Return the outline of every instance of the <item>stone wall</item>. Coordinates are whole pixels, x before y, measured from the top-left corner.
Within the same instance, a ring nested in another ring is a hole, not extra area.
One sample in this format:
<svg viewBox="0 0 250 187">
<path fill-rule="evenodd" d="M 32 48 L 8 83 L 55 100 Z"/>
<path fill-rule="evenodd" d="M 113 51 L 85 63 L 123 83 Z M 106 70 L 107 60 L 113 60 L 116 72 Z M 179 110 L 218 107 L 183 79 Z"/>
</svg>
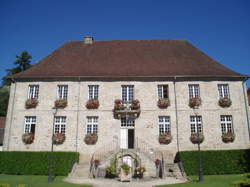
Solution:
<svg viewBox="0 0 250 187">
<path fill-rule="evenodd" d="M 53 119 L 53 108 L 57 93 L 57 84 L 66 84 L 69 86 L 68 97 L 68 106 L 64 109 L 60 109 L 57 114 L 59 116 L 66 116 L 66 140 L 62 145 L 54 146 L 55 151 L 79 151 L 84 159 L 88 159 L 92 153 L 110 145 L 110 142 L 120 138 L 120 120 L 114 119 L 112 111 L 115 99 L 121 98 L 121 85 L 134 85 L 135 91 L 134 98 L 140 101 L 142 113 L 135 123 L 135 136 L 145 141 L 151 147 L 155 149 L 165 150 L 175 152 L 178 150 L 177 141 L 177 128 L 176 123 L 174 86 L 173 82 L 164 82 L 120 81 L 100 82 L 102 81 L 80 82 L 67 81 L 63 82 L 18 82 L 12 84 L 11 89 L 4 143 L 3 150 L 38 151 L 49 151 L 51 148 L 51 142 Z M 199 115 L 202 115 L 203 125 L 203 129 L 205 140 L 201 145 L 201 149 L 205 150 L 218 149 L 240 149 L 249 148 L 249 137 L 243 91 L 242 82 L 238 81 L 201 81 L 187 82 L 176 82 L 177 106 L 178 112 L 179 150 L 192 150 L 197 149 L 197 145 L 192 144 L 189 139 L 190 137 L 190 115 L 194 115 L 194 111 L 188 105 L 189 100 L 188 89 L 188 84 L 200 84 L 200 93 L 203 102 L 198 111 Z M 171 143 L 167 145 L 160 145 L 158 141 L 158 116 L 170 116 L 171 120 L 171 128 L 173 139 Z M 222 142 L 221 137 L 220 115 L 232 115 L 234 130 L 236 137 L 235 142 L 226 144 Z M 37 116 L 37 121 L 35 139 L 33 144 L 29 145 L 24 145 L 21 139 L 24 129 L 24 116 Z M 84 142 L 84 137 L 86 133 L 86 116 L 98 116 L 98 142 L 94 145 L 86 145 Z M 169 84 L 169 95 L 171 106 L 166 109 L 159 109 L 157 106 L 157 84 Z M 229 84 L 230 96 L 232 103 L 231 107 L 227 108 L 221 108 L 218 104 L 218 91 L 217 84 L 224 83 Z M 25 102 L 27 98 L 28 88 L 29 84 L 39 84 L 39 105 L 34 109 L 25 109 Z M 88 99 L 88 85 L 99 85 L 99 96 L 100 108 L 93 110 L 86 109 L 85 104 Z"/>
</svg>

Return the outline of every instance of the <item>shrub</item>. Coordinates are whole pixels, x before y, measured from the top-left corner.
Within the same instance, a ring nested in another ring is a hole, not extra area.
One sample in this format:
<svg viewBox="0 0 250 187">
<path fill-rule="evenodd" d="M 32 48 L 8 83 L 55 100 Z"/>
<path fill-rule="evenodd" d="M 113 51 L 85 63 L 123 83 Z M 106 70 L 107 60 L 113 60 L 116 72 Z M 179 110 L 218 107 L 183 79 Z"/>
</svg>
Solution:
<svg viewBox="0 0 250 187">
<path fill-rule="evenodd" d="M 220 150 L 216 151 L 201 151 L 202 162 L 202 166 L 204 171 L 204 174 L 208 175 L 225 174 L 234 174 L 245 173 L 250 171 L 250 150 Z M 184 152 L 180 152 L 180 155 L 182 160 L 184 164 L 185 172 L 189 175 L 194 175 L 198 174 L 198 151 L 182 151 Z"/>
<path fill-rule="evenodd" d="M 53 171 L 55 175 L 61 175 L 66 176 L 71 170 L 74 163 L 74 162 L 78 162 L 79 158 L 79 153 L 73 152 L 53 152 L 53 154 L 50 153 L 52 152 L 28 152 L 11 151 L 9 152 L 0 152 L 0 173 L 3 174 L 26 175 L 48 175 L 48 174 L 50 163 L 53 167 Z M 52 156 L 53 163 L 50 162 Z"/>
</svg>

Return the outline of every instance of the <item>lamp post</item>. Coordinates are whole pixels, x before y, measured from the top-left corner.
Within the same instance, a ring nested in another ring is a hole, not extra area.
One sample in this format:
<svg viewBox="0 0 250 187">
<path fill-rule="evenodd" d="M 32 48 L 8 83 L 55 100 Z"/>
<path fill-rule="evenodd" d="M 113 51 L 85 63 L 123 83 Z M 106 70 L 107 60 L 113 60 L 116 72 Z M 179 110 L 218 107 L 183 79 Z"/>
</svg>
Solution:
<svg viewBox="0 0 250 187">
<path fill-rule="evenodd" d="M 200 134 L 198 126 L 198 120 L 197 122 L 198 118 L 198 109 L 196 106 L 194 109 L 195 118 L 197 119 L 195 121 L 197 129 L 198 137 L 198 153 L 199 157 L 198 155 L 199 159 L 199 182 L 203 182 L 204 181 L 203 170 L 202 165 L 202 161 L 200 147 Z"/>
<path fill-rule="evenodd" d="M 55 124 L 55 117 L 57 113 L 57 108 L 53 108 L 53 126 L 52 130 L 51 143 L 51 151 L 49 157 L 49 172 L 48 181 L 49 183 L 53 182 L 54 178 L 53 171 L 53 161 L 54 163 L 53 152 L 54 151 L 53 146 L 54 146 L 53 139 Z"/>
</svg>

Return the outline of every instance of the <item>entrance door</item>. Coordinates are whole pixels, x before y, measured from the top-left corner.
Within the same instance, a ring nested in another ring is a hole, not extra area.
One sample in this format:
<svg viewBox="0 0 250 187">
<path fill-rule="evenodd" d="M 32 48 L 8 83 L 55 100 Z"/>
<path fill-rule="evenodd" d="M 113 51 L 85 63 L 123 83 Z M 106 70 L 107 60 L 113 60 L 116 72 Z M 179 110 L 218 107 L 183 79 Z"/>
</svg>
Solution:
<svg viewBox="0 0 250 187">
<path fill-rule="evenodd" d="M 134 147 L 134 129 L 128 129 L 128 147 L 129 149 L 133 149 Z"/>
<path fill-rule="evenodd" d="M 120 148 L 123 149 L 127 149 L 128 147 L 128 129 L 120 129 Z"/>
<path fill-rule="evenodd" d="M 134 147 L 134 138 L 135 132 L 134 127 L 135 123 L 133 119 L 132 120 L 130 119 L 121 119 L 121 123 L 120 136 L 120 148 L 123 149 L 133 149 Z"/>
</svg>

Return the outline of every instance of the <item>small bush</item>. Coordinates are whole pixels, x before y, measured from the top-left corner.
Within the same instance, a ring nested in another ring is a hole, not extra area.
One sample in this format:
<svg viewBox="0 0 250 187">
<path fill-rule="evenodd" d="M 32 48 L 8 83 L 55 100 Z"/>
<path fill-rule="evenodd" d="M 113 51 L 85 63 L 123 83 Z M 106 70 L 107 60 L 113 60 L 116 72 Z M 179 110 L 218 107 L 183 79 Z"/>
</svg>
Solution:
<svg viewBox="0 0 250 187">
<path fill-rule="evenodd" d="M 54 174 L 57 175 L 62 175 L 64 176 L 68 174 L 71 170 L 74 162 L 78 162 L 79 160 L 79 153 L 73 152 L 53 152 L 51 155 L 51 152 L 27 152 L 12 151 L 8 152 L 0 152 L 0 173 L 3 174 L 27 175 L 48 175 L 49 167 L 51 165 L 53 169 Z"/>
<path fill-rule="evenodd" d="M 225 174 L 237 174 L 250 172 L 250 150 L 220 150 L 216 151 L 201 151 L 202 165 L 204 172 L 204 174 L 208 175 Z M 184 152 L 180 152 L 181 160 L 182 160 L 184 165 L 185 171 L 188 175 L 196 175 L 198 172 L 199 162 L 198 151 L 182 151 Z"/>
</svg>

